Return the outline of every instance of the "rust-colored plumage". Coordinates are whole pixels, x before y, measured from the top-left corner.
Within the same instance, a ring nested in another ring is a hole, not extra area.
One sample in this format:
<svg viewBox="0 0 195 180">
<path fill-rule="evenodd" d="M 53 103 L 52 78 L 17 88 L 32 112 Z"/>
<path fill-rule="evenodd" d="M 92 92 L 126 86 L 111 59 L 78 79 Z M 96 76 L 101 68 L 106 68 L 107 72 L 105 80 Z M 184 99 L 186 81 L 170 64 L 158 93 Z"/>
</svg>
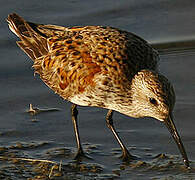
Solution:
<svg viewBox="0 0 195 180">
<path fill-rule="evenodd" d="M 141 117 L 150 116 L 164 122 L 170 131 L 179 148 L 184 160 L 185 165 L 189 167 L 188 159 L 181 140 L 172 119 L 172 112 L 175 101 L 175 96 L 173 88 L 169 81 L 163 76 L 159 74 L 157 70 L 158 54 L 146 41 L 132 33 L 115 28 L 99 26 L 71 27 L 70 28 L 52 25 L 44 25 L 28 22 L 16 14 L 10 14 L 7 19 L 11 31 L 15 33 L 22 41 L 16 42 L 24 52 L 34 61 L 34 66 L 35 72 L 39 74 L 41 78 L 48 86 L 65 99 L 77 105 L 102 107 L 109 109 L 106 119 L 108 126 L 112 131 L 123 151 L 123 159 L 128 160 L 134 157 L 129 154 L 129 152 L 120 139 L 113 125 L 112 116 L 114 110 L 133 117 Z M 72 105 L 72 118 L 76 135 L 78 149 L 77 158 L 84 154 L 81 146 L 77 122 L 77 114 L 76 105 Z"/>
<path fill-rule="evenodd" d="M 142 39 L 131 33 L 114 28 L 97 26 L 75 27 L 67 28 L 50 25 L 40 25 L 32 23 L 28 23 L 16 14 L 13 14 L 8 17 L 12 31 L 22 40 L 16 43 L 33 59 L 34 63 L 33 67 L 47 85 L 66 99 L 71 100 L 71 96 L 76 94 L 83 93 L 85 88 L 94 88 L 95 84 L 95 79 L 99 74 L 103 74 L 107 76 L 104 82 L 111 80 L 122 87 L 119 88 L 124 88 L 135 74 L 142 69 L 151 69 L 155 70 L 157 65 L 157 53 Z M 64 94 L 59 92 L 64 91 Z"/>
</svg>

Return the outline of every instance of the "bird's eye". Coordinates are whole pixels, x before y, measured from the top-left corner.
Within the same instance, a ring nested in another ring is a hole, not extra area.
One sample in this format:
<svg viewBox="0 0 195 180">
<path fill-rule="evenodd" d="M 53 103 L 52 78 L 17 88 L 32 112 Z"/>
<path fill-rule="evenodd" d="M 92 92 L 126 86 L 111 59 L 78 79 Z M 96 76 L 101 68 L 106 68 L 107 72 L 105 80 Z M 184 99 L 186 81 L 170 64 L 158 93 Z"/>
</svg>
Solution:
<svg viewBox="0 0 195 180">
<path fill-rule="evenodd" d="M 154 105 L 157 105 L 157 102 L 155 98 L 149 98 L 150 103 Z"/>
</svg>

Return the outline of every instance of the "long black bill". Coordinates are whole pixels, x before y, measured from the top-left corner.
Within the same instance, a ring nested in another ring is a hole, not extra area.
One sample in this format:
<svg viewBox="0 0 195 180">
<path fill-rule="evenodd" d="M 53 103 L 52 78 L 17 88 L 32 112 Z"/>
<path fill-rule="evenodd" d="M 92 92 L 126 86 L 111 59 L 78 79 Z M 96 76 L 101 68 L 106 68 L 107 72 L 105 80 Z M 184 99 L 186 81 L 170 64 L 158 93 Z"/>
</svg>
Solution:
<svg viewBox="0 0 195 180">
<path fill-rule="evenodd" d="M 189 162 L 184 146 L 180 137 L 178 133 L 175 125 L 172 118 L 172 114 L 171 116 L 170 114 L 168 118 L 164 120 L 164 122 L 170 132 L 176 143 L 180 151 L 180 152 L 182 155 L 184 163 L 187 168 L 190 168 L 189 163 Z"/>
</svg>

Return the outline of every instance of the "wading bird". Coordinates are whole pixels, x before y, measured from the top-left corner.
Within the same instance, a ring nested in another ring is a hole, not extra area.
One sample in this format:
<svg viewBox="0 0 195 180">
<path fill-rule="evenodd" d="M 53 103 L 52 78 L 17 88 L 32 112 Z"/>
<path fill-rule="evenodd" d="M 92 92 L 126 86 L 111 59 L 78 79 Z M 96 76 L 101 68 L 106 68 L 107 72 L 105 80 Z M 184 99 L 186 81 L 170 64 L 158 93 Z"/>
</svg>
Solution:
<svg viewBox="0 0 195 180">
<path fill-rule="evenodd" d="M 94 106 L 108 109 L 106 120 L 107 126 L 112 132 L 119 144 L 122 150 L 122 158 L 126 161 L 135 157 L 130 154 L 118 135 L 114 127 L 112 116 L 114 110 L 131 117 L 152 117 L 164 123 L 167 127 L 175 141 L 183 157 L 184 163 L 189 168 L 189 162 L 182 142 L 173 121 L 172 113 L 175 102 L 175 95 L 173 87 L 166 77 L 158 73 L 157 67 L 158 59 L 158 53 L 143 39 L 132 33 L 115 28 L 99 26 L 69 27 L 65 27 L 53 25 L 45 25 L 28 22 L 18 15 L 14 13 L 8 16 L 7 20 L 11 31 L 19 37 L 21 41 L 17 42 L 18 46 L 34 61 L 33 67 L 45 84 L 62 97 L 67 100 L 73 103 L 71 110 L 76 139 L 78 150 L 76 158 L 84 155 L 80 140 L 77 121 L 77 105 L 84 106 Z"/>
</svg>

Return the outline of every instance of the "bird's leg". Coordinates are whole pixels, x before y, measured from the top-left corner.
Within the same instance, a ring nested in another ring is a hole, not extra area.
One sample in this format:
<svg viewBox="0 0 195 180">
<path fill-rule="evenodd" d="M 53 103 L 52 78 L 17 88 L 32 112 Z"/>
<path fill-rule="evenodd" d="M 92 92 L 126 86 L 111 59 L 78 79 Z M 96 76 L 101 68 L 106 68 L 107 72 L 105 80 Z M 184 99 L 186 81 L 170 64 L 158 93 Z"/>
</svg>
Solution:
<svg viewBox="0 0 195 180">
<path fill-rule="evenodd" d="M 112 114 L 113 116 L 113 111 L 111 110 L 109 110 L 106 116 L 106 120 L 108 128 L 110 129 L 118 142 L 122 150 L 122 157 L 123 161 L 128 161 L 136 158 L 134 157 L 136 156 L 133 156 L 130 154 L 125 146 L 118 135 L 118 134 L 115 129 L 113 123 Z"/>
<path fill-rule="evenodd" d="M 79 134 L 78 127 L 77 119 L 78 111 L 76 107 L 78 106 L 76 104 L 72 104 L 71 111 L 72 116 L 72 120 L 74 127 L 75 134 L 76 138 L 77 146 L 78 150 L 76 155 L 75 158 L 75 159 L 79 159 L 80 157 L 84 156 L 84 153 L 82 148 Z"/>
</svg>

